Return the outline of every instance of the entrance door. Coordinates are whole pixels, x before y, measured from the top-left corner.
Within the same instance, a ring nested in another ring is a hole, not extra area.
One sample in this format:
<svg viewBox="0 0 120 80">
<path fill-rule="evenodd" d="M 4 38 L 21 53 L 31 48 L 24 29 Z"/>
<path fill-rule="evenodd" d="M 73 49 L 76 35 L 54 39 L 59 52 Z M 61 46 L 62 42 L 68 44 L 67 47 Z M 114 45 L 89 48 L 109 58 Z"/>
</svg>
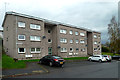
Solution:
<svg viewBox="0 0 120 80">
<path fill-rule="evenodd" d="M 52 47 L 48 47 L 48 55 L 52 55 Z"/>
</svg>

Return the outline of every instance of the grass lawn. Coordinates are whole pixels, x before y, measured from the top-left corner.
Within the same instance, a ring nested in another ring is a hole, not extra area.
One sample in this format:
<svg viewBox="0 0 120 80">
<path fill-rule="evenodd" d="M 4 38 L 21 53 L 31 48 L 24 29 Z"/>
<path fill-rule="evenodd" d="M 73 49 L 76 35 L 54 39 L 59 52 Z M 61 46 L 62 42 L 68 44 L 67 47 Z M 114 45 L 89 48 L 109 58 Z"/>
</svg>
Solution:
<svg viewBox="0 0 120 80">
<path fill-rule="evenodd" d="M 14 59 L 10 57 L 5 54 L 2 54 L 2 68 L 5 69 L 12 69 L 25 68 L 26 66 L 26 62 L 38 62 L 39 60 L 40 59 L 30 60 L 20 60 L 16 62 L 13 60 Z"/>
<path fill-rule="evenodd" d="M 102 55 L 109 55 L 113 56 L 114 54 L 112 53 L 102 52 Z M 115 54 L 116 55 L 120 55 L 120 54 Z"/>
</svg>

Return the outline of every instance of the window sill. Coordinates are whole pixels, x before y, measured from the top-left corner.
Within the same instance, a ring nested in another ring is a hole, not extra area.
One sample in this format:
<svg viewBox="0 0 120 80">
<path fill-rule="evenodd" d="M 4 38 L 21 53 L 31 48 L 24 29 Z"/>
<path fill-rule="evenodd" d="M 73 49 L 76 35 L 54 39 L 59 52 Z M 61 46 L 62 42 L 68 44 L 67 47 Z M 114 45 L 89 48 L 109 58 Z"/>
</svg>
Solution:
<svg viewBox="0 0 120 80">
<path fill-rule="evenodd" d="M 42 41 L 31 40 L 31 42 L 40 42 Z"/>
<path fill-rule="evenodd" d="M 67 53 L 67 51 L 61 51 L 61 53 Z"/>
<path fill-rule="evenodd" d="M 18 54 L 25 54 L 25 52 L 18 52 Z"/>
</svg>

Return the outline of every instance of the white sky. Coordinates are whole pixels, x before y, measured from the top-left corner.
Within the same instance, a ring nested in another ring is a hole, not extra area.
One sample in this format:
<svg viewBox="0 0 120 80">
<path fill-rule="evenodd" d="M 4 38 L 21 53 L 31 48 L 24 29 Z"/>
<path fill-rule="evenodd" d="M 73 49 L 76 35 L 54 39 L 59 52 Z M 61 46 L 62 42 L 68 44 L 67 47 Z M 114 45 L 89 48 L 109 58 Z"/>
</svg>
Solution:
<svg viewBox="0 0 120 80">
<path fill-rule="evenodd" d="M 118 0 L 0 0 L 0 29 L 2 29 L 2 22 L 4 18 L 4 15 L 5 11 L 14 11 L 15 12 L 26 14 L 43 18 L 47 19 L 64 23 L 66 23 L 78 26 L 78 27 L 82 27 L 94 30 L 99 31 L 102 33 L 102 43 L 106 42 L 107 40 L 107 28 L 111 18 L 113 17 L 111 16 L 116 16 L 117 19 L 118 15 L 117 17 L 118 9 Z M 6 10 L 5 9 L 5 1 L 6 3 Z"/>
</svg>

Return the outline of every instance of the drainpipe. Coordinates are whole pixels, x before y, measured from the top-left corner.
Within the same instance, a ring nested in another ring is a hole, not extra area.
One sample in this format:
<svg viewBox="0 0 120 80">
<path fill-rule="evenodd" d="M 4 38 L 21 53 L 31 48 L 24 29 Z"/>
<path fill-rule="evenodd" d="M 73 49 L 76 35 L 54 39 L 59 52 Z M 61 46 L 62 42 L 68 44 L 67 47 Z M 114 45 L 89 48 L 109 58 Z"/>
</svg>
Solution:
<svg viewBox="0 0 120 80">
<path fill-rule="evenodd" d="M 16 56 L 15 56 L 16 58 L 18 54 L 17 53 L 18 53 L 17 44 L 17 29 L 18 17 L 16 16 Z"/>
</svg>

